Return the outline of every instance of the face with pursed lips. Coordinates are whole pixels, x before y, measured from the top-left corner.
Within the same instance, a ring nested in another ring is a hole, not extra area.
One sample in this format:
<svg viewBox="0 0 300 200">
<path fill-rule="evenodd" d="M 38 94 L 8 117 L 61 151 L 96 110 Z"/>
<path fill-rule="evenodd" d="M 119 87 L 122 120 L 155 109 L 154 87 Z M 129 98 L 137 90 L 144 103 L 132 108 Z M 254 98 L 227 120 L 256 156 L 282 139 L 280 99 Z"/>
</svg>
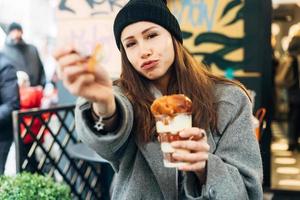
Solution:
<svg viewBox="0 0 300 200">
<path fill-rule="evenodd" d="M 126 53 L 128 59 L 136 71 L 148 79 L 158 81 L 162 79 L 169 79 L 169 70 L 172 65 L 174 61 L 174 56 L 175 56 L 173 43 L 171 35 L 166 29 L 161 26 L 151 22 L 142 21 L 131 24 L 124 28 L 121 35 L 121 41 Z"/>
</svg>

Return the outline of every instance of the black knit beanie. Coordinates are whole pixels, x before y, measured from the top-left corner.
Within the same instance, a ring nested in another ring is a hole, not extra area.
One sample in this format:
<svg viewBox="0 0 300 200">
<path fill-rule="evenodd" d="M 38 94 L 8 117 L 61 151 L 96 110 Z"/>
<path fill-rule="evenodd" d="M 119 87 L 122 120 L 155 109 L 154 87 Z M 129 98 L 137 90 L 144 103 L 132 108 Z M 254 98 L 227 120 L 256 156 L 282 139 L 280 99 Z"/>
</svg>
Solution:
<svg viewBox="0 0 300 200">
<path fill-rule="evenodd" d="M 124 28 L 129 25 L 136 22 L 143 21 L 147 21 L 155 23 L 163 27 L 171 33 L 176 39 L 182 43 L 182 36 L 181 32 L 180 27 L 176 18 L 170 11 L 167 6 L 166 0 L 130 0 L 119 12 L 116 17 L 114 23 L 114 34 L 117 46 L 120 50 L 121 38 L 121 34 Z"/>
<path fill-rule="evenodd" d="M 14 30 L 24 31 L 22 30 L 22 26 L 19 24 L 15 22 L 11 23 L 8 27 L 7 32 L 9 33 Z"/>
</svg>

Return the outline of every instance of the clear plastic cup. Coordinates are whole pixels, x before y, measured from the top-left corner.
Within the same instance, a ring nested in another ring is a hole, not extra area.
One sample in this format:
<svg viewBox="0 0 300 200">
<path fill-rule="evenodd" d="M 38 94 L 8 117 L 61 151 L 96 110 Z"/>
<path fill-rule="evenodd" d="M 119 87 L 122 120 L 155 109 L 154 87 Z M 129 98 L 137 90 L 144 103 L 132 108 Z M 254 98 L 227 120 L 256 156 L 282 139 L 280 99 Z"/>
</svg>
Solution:
<svg viewBox="0 0 300 200">
<path fill-rule="evenodd" d="M 165 167 L 172 168 L 176 168 L 182 166 L 188 165 L 191 163 L 185 162 L 179 162 L 172 158 L 172 153 L 177 152 L 189 152 L 188 150 L 184 149 L 177 149 L 179 148 L 174 149 L 171 145 L 171 142 L 181 140 L 187 140 L 179 136 L 179 132 L 185 128 L 189 128 L 192 127 L 192 117 L 191 113 L 180 113 L 170 117 L 172 116 L 164 115 L 157 115 L 155 116 L 156 124 L 156 128 L 161 146 L 161 149 L 163 153 L 163 162 Z"/>
</svg>

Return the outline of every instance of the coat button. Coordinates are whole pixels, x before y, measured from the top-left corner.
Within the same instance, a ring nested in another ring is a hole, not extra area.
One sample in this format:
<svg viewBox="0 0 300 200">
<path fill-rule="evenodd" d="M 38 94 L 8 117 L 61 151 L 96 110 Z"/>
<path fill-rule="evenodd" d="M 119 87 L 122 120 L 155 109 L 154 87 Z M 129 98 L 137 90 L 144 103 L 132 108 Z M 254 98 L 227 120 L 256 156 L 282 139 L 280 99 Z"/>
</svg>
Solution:
<svg viewBox="0 0 300 200">
<path fill-rule="evenodd" d="M 209 198 L 212 199 L 216 199 L 216 191 L 212 188 L 214 187 L 210 187 L 208 194 L 209 192 Z"/>
</svg>

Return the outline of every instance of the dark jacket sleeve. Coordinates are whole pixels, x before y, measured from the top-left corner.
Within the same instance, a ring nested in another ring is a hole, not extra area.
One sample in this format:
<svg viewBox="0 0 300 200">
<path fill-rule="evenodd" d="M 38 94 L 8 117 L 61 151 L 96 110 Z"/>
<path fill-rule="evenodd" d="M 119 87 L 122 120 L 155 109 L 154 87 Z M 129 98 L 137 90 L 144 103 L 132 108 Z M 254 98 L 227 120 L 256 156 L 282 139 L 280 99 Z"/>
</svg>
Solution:
<svg viewBox="0 0 300 200">
<path fill-rule="evenodd" d="M 19 91 L 17 81 L 16 72 L 13 66 L 8 64 L 0 68 L 0 124 L 1 126 L 11 121 L 12 117 L 11 116 L 12 111 L 15 110 L 19 109 Z"/>
<path fill-rule="evenodd" d="M 46 79 L 45 74 L 44 67 L 38 52 L 37 48 L 33 46 L 35 50 L 37 60 L 39 69 L 40 70 L 39 73 L 39 81 L 40 85 L 44 87 L 46 83 Z"/>
</svg>

